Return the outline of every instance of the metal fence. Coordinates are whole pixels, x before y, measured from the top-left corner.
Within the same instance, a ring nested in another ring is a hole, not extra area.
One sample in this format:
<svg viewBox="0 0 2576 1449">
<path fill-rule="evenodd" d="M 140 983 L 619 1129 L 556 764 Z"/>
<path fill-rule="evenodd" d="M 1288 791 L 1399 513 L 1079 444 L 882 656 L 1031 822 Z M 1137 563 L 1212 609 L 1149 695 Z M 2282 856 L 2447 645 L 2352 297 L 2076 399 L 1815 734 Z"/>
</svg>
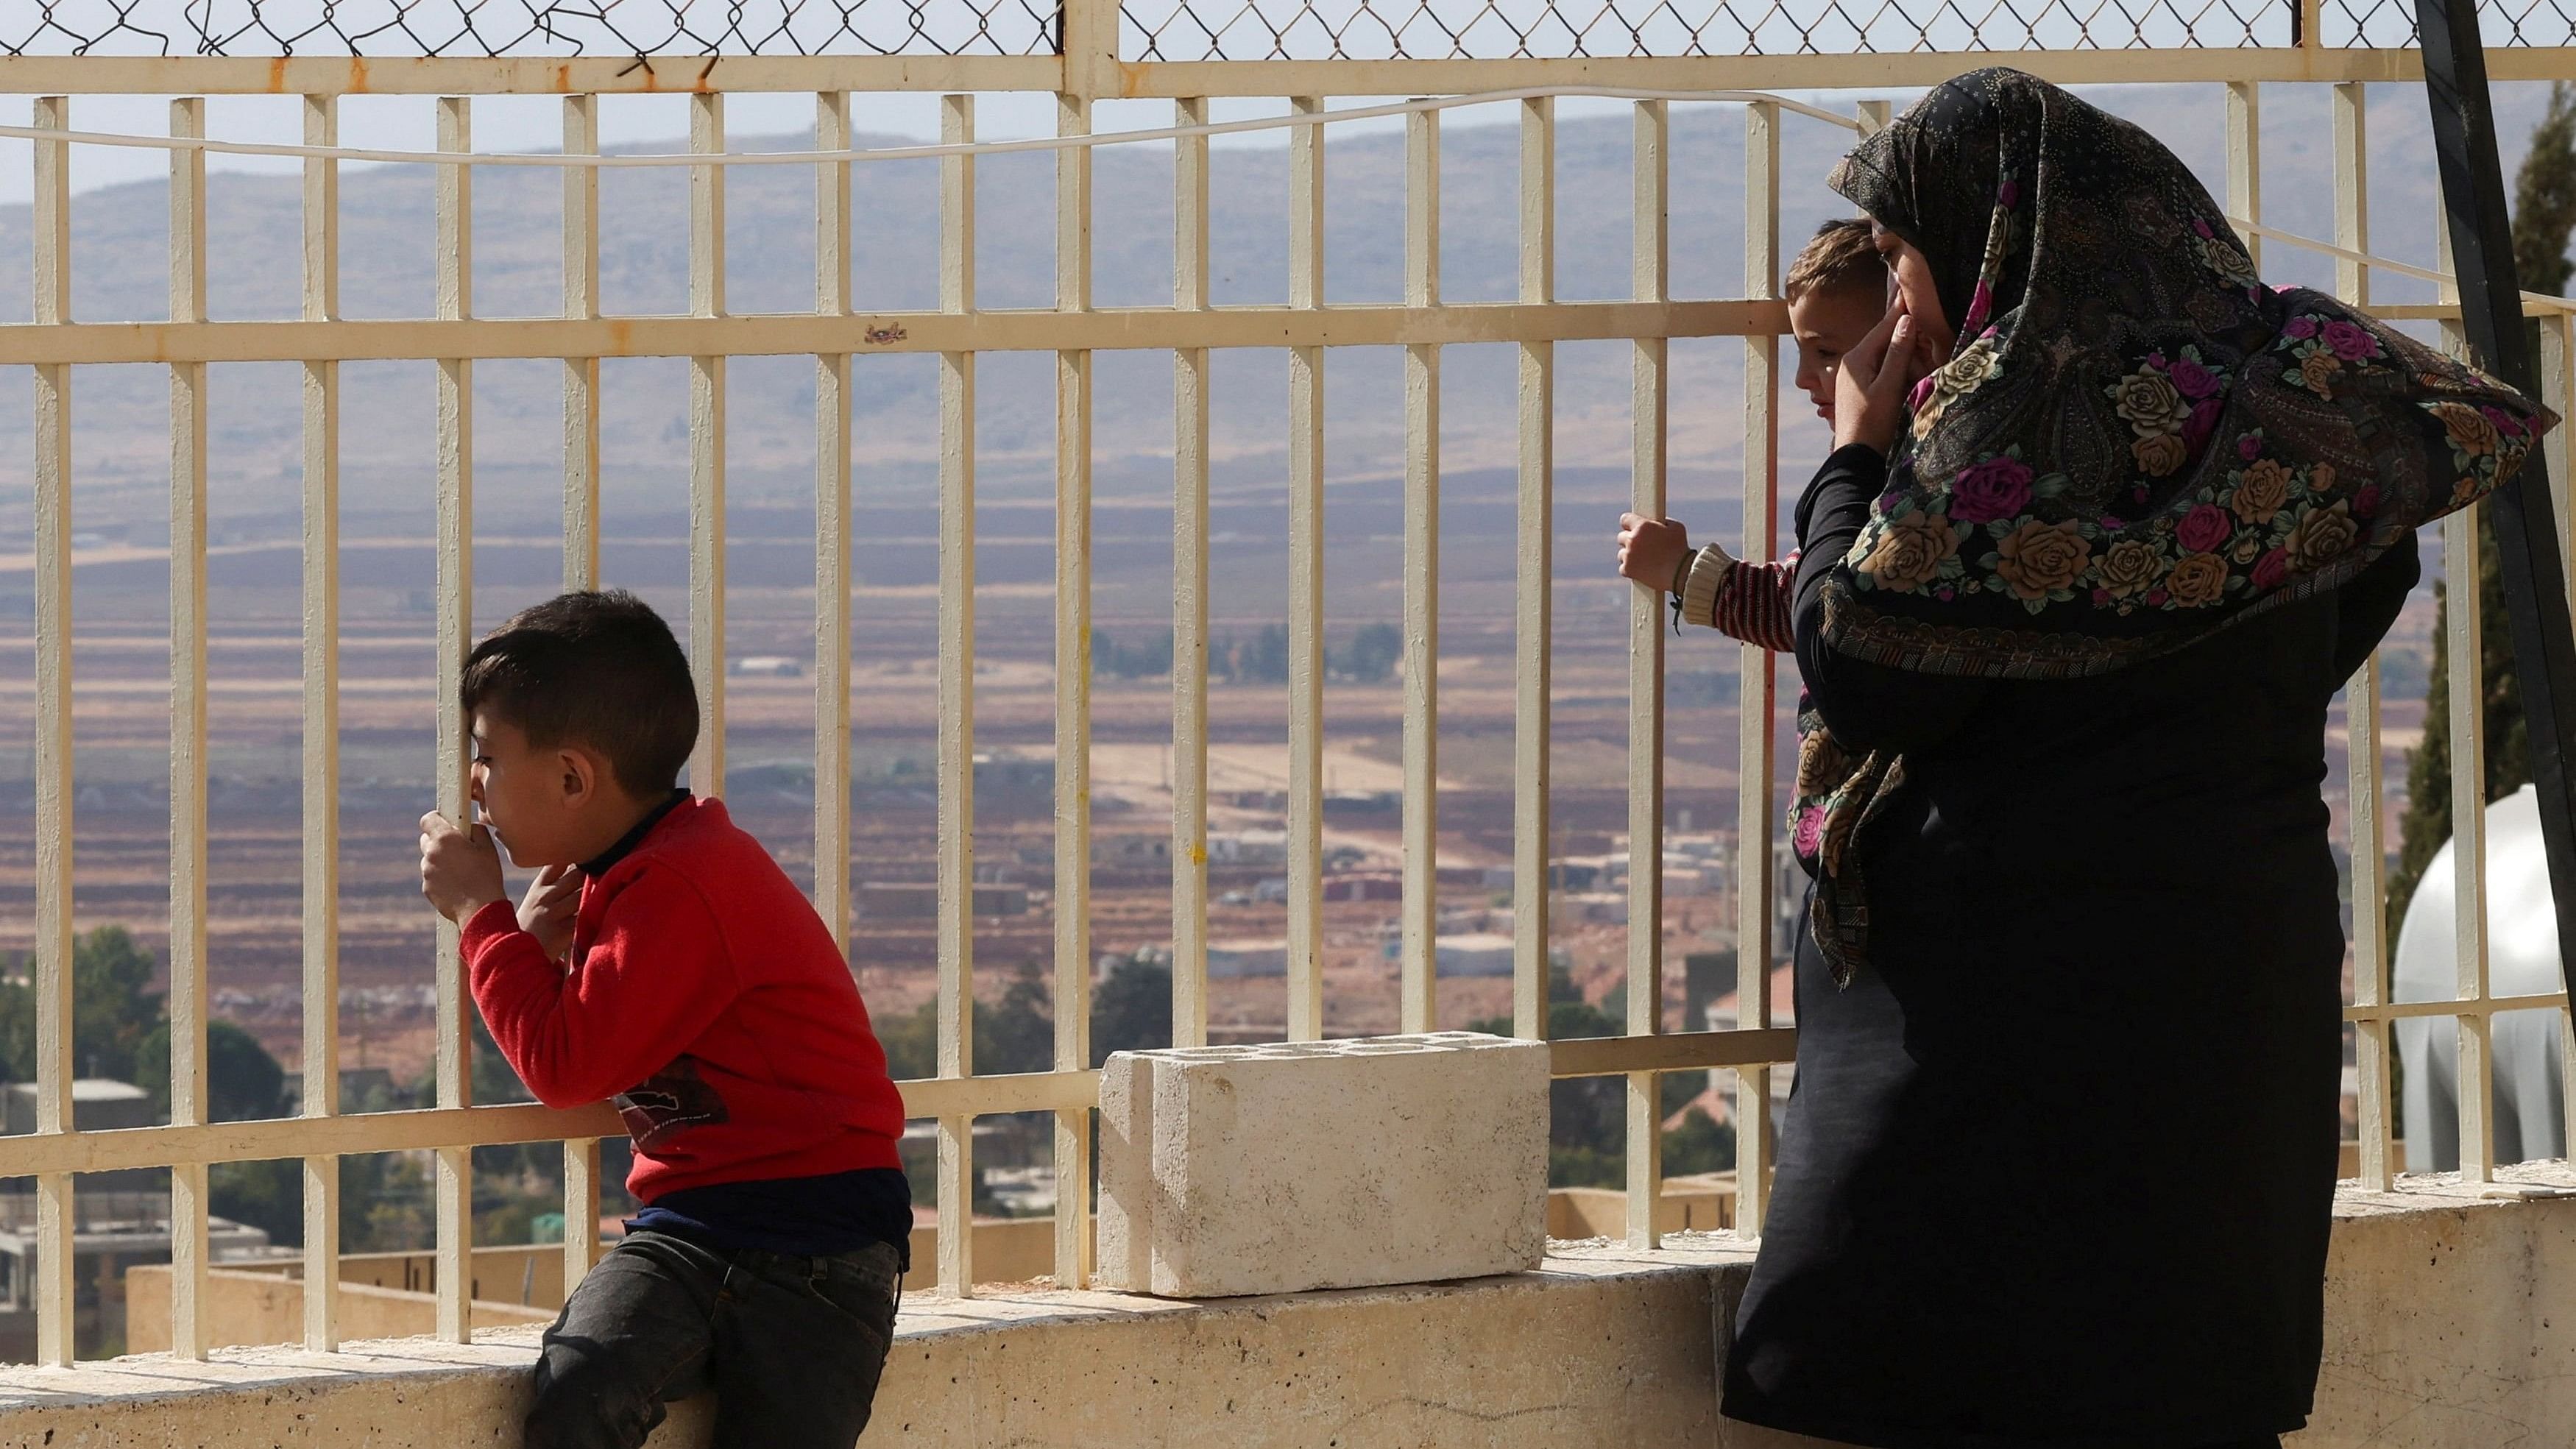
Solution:
<svg viewBox="0 0 2576 1449">
<path fill-rule="evenodd" d="M 439 1333 L 468 1331 L 471 1147 L 562 1139 L 566 1144 L 567 1281 L 597 1255 L 598 1138 L 620 1130 L 607 1107 L 472 1106 L 467 1001 L 451 926 L 437 940 L 437 1106 L 344 1116 L 339 1103 L 338 1041 L 329 1010 L 307 1007 L 301 1116 L 280 1121 L 209 1122 L 206 1023 L 206 371 L 212 362 L 293 361 L 302 367 L 304 1002 L 338 1001 L 336 823 L 340 364 L 371 359 L 433 359 L 437 368 L 438 807 L 459 815 L 465 802 L 464 725 L 452 685 L 470 644 L 474 369 L 478 359 L 561 359 L 564 436 L 562 582 L 599 582 L 600 359 L 689 359 L 690 649 L 708 723 L 690 778 L 707 793 L 722 791 L 727 383 L 730 358 L 810 355 L 816 368 L 816 906 L 846 942 L 849 844 L 851 354 L 894 351 L 938 358 L 938 1077 L 903 1083 L 908 1114 L 939 1123 L 939 1281 L 950 1293 L 971 1292 L 972 1119 L 1006 1111 L 1055 1113 L 1057 1282 L 1084 1282 L 1090 1252 L 1088 1069 L 1092 355 L 1100 349 L 1168 351 L 1174 360 L 1174 1039 L 1206 1039 L 1210 355 L 1229 348 L 1288 352 L 1288 1034 L 1321 1035 L 1324 375 L 1333 348 L 1404 348 L 1403 1031 L 1434 1023 L 1440 364 L 1448 343 L 1506 343 L 1518 350 L 1517 550 L 1514 617 L 1515 1030 L 1546 1033 L 1554 349 L 1560 341 L 1623 343 L 1632 352 L 1632 503 L 1662 513 L 1666 476 L 1668 345 L 1675 338 L 1741 338 L 1749 560 L 1774 556 L 1780 335 L 1780 132 L 1786 124 L 1883 124 L 1884 103 L 1848 114 L 1714 88 L 1749 73 L 1743 62 L 1688 60 L 1117 64 L 1118 12 L 1097 0 L 1062 17 L 1063 54 L 932 57 L 742 57 L 689 80 L 689 313 L 603 315 L 597 96 L 668 88 L 635 58 L 0 59 L 0 88 L 35 94 L 35 320 L 0 326 L 0 360 L 36 374 L 38 1133 L 0 1142 L 0 1174 L 37 1178 L 40 1359 L 71 1359 L 73 1173 L 167 1165 L 175 1226 L 171 1343 L 192 1355 L 209 1345 L 206 1318 L 207 1163 L 300 1157 L 305 1164 L 305 1282 L 336 1281 L 338 1156 L 435 1152 Z M 75 1132 L 71 1116 L 71 409 L 77 367 L 166 364 L 171 379 L 171 1125 Z M 1054 1070 L 976 1076 L 971 1031 L 975 443 L 978 356 L 999 350 L 1053 354 L 1056 416 Z M 1628 1036 L 1557 1043 L 1558 1076 L 1621 1076 L 1626 1082 L 1628 1237 L 1656 1242 L 1660 1071 L 1723 1068 L 1737 1075 L 1740 1103 L 1764 1103 L 1795 1032 L 1773 1024 L 1773 917 L 1766 891 L 1739 891 L 1738 1030 L 1665 1034 L 1660 862 L 1664 818 L 1662 610 L 1644 590 L 1628 619 Z M 1406 109 L 1404 300 L 1394 305 L 1325 305 L 1325 95 L 1510 90 L 1519 123 L 1518 292 L 1508 303 L 1446 301 L 1440 291 L 1439 117 L 1435 105 Z M 172 103 L 170 321 L 84 324 L 70 316 L 70 92 L 182 92 Z M 2495 999 L 2486 988 L 2484 913 L 2460 912 L 2460 1002 L 2387 1005 L 2376 663 L 2350 695 L 2363 1176 L 2385 1186 L 2389 1021 L 2408 1015 L 2458 1016 L 2465 1172 L 2492 1175 L 2480 1049 L 2496 1011 L 2565 1005 L 2564 994 Z M 304 96 L 301 319 L 211 322 L 207 316 L 204 94 L 286 92 Z M 437 94 L 436 308 L 411 320 L 348 320 L 339 314 L 339 99 L 372 89 Z M 562 91 L 562 157 L 472 158 L 562 167 L 565 260 L 560 316 L 486 319 L 474 313 L 471 164 L 475 97 Z M 851 91 L 939 94 L 938 306 L 907 314 L 852 311 Z M 2273 243 L 2335 251 L 2340 291 L 2366 302 L 2364 83 L 2405 77 L 2412 58 L 2394 52 L 2298 53 L 2296 74 L 2335 79 L 2336 234 L 2330 243 L 2261 227 L 2257 107 L 2269 51 L 2155 52 L 2117 59 L 2156 78 L 2230 81 L 2229 210 Z M 975 90 L 1035 91 L 1056 96 L 1056 292 L 1053 308 L 980 307 L 975 274 Z M 1168 307 L 1092 305 L 1091 108 L 1096 97 L 1166 94 L 1173 99 L 1174 289 Z M 1560 302 L 1555 295 L 1555 87 L 1686 85 L 1632 100 L 1631 296 Z M 1289 158 L 1289 300 L 1278 306 L 1211 305 L 1209 97 L 1286 96 Z M 1699 301 L 1671 295 L 1667 203 L 1673 105 L 1723 99 L 1743 111 L 1747 221 L 1741 296 Z M 811 313 L 739 315 L 727 311 L 724 177 L 734 164 L 809 166 L 816 181 L 816 272 Z M 2461 899 L 2476 902 L 2479 622 L 2473 590 L 2454 595 L 2450 627 Z M 728 90 L 811 91 L 816 152 L 726 156 Z M 1773 781 L 1776 663 L 1749 645 L 1738 658 L 1740 781 Z M 1904 84 L 1952 72 L 1961 56 L 1810 56 L 1798 83 Z M 1738 1232 L 1759 1235 L 1770 1159 L 1769 1116 L 1738 1112 Z M 1738 880 L 1768 881 L 1779 827 L 1771 790 L 1740 789 Z M 2542 301 L 2551 401 L 2567 411 L 2570 315 Z M 2105 75 L 2099 56 L 2068 49 L 2023 60 L 2067 81 Z M 305 1343 L 337 1343 L 332 1294 L 306 1297 Z M 2474 576 L 2475 533 L 2463 517 L 2449 527 L 2451 578 Z M 2576 55 L 2535 52 L 2534 73 L 2576 75 Z M 2382 309 L 2428 320 L 2456 312 L 2439 303 Z M 2563 433 L 2549 443 L 2556 478 L 2566 478 Z"/>
<path fill-rule="evenodd" d="M 1124 61 L 1473 60 L 2171 48 L 2388 47 L 2414 43 L 2414 10 L 2396 0 L 1918 0 L 1200 0 L 1130 0 L 1118 9 L 1117 56 Z M 1073 12 L 1054 0 L 199 0 L 32 0 L 0 25 L 0 55 L 460 58 L 587 56 L 685 64 L 717 56 L 1024 56 L 1062 52 Z M 2482 10 L 2491 45 L 2563 46 L 2576 37 L 2566 0 L 2489 0 Z"/>
</svg>

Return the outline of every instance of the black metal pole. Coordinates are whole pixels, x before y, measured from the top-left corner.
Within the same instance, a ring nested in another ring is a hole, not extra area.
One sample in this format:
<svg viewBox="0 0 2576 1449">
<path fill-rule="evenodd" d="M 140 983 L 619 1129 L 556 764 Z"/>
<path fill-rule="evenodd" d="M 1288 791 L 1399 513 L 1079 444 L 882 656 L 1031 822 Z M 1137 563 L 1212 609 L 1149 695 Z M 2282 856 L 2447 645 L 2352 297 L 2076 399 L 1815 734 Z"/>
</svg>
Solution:
<svg viewBox="0 0 2576 1449">
<path fill-rule="evenodd" d="M 2489 371 L 2528 395 L 2539 396 L 2537 363 L 2524 322 L 2483 47 L 2474 0 L 2416 0 L 2424 72 L 2466 340 Z M 2527 726 L 2565 983 L 2576 964 L 2576 780 L 2569 767 L 2576 754 L 2576 644 L 2545 459 L 2535 447 L 2515 479 L 2489 501 L 2507 594 L 2510 635 Z M 2462 590 L 2475 594 L 2477 580 L 2449 580 L 2457 608 Z"/>
</svg>

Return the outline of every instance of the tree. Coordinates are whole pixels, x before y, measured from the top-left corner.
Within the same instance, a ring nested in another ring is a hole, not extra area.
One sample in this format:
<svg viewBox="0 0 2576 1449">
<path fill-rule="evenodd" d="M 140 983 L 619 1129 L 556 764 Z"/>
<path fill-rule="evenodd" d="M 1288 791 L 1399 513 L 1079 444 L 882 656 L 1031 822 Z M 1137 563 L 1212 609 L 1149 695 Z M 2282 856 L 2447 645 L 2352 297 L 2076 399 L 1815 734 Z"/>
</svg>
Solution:
<svg viewBox="0 0 2576 1449">
<path fill-rule="evenodd" d="M 1403 634 L 1395 625 L 1381 621 L 1364 626 L 1353 636 L 1335 665 L 1335 672 L 1358 682 L 1380 682 L 1389 677 L 1403 650 Z"/>
<path fill-rule="evenodd" d="M 979 1001 L 976 1006 L 976 1066 L 980 1073 L 1024 1073 L 1049 1071 L 1054 1066 L 1054 1029 L 1047 990 L 1034 964 L 1024 964 L 996 1003 L 988 1006 Z"/>
<path fill-rule="evenodd" d="M 144 991 L 156 968 L 156 959 L 121 926 L 102 926 L 75 939 L 72 959 L 74 1035 L 72 1069 L 77 1075 L 134 1080 L 140 1048 L 161 1016 L 161 996 Z M 0 1081 L 34 1081 L 36 1074 L 36 1017 L 32 962 L 22 955 L 13 962 L 9 980 L 0 980 Z"/>
<path fill-rule="evenodd" d="M 1116 678 L 1150 678 L 1168 675 L 1171 671 L 1174 645 L 1172 631 L 1168 629 L 1147 637 L 1142 644 L 1122 645 L 1104 630 L 1094 629 L 1092 636 L 1092 664 L 1097 675 Z"/>
<path fill-rule="evenodd" d="M 219 1122 L 264 1119 L 283 1115 L 285 1071 L 280 1063 L 247 1032 L 229 1022 L 218 1020 L 207 1022 L 206 1060 L 209 1120 Z M 135 1083 L 151 1095 L 158 1117 L 167 1121 L 172 1098 L 170 1070 L 171 1027 L 166 1018 L 156 1024 L 138 1052 Z"/>
<path fill-rule="evenodd" d="M 2561 82 L 2553 84 L 2549 105 L 2517 176 L 2513 244 L 2516 268 L 2525 290 L 2561 294 L 2576 270 L 2567 253 L 2571 229 L 2576 229 L 2576 90 Z M 2387 929 L 2393 940 L 2430 859 L 2452 835 L 2447 640 L 2448 580 L 2436 585 L 2437 608 L 2424 734 L 2409 759 L 2407 810 L 2400 827 L 2400 857 L 2387 888 Z M 2485 746 L 2483 798 L 2491 802 L 2510 794 L 2530 779 L 2529 746 L 2508 629 L 2503 574 L 2488 512 L 2478 510 L 2480 606 L 2488 625 L 2482 635 L 2482 717 Z"/>
<path fill-rule="evenodd" d="M 1624 1180 L 1625 1083 L 1617 1077 L 1563 1079 L 1550 1084 L 1550 1187 L 1617 1186 Z M 1564 967 L 1551 965 L 1547 1031 L 1550 1041 L 1619 1035 L 1620 1025 L 1611 1015 L 1585 1001 Z M 1468 1030 L 1511 1036 L 1514 1024 L 1507 1017 L 1471 1021 Z"/>
<path fill-rule="evenodd" d="M 976 1002 L 973 1013 L 973 1066 L 979 1074 L 1047 1071 L 1053 1066 L 1053 1028 L 1045 988 L 1034 967 L 1024 967 L 996 1003 Z M 934 998 L 907 1015 L 879 1017 L 873 1023 L 876 1036 L 887 1054 L 889 1074 L 898 1081 L 938 1076 L 938 1005 Z"/>
<path fill-rule="evenodd" d="M 1211 653 L 1224 662 L 1223 672 L 1234 681 L 1246 683 L 1281 683 L 1288 679 L 1288 638 L 1284 626 L 1271 623 L 1247 641 L 1238 642 L 1229 639 Z"/>
<path fill-rule="evenodd" d="M 1151 1050 L 1171 1047 L 1173 982 L 1170 964 L 1140 954 L 1117 961 L 1095 989 L 1091 1008 L 1093 1065 L 1098 1067 L 1113 1052 Z"/>
</svg>

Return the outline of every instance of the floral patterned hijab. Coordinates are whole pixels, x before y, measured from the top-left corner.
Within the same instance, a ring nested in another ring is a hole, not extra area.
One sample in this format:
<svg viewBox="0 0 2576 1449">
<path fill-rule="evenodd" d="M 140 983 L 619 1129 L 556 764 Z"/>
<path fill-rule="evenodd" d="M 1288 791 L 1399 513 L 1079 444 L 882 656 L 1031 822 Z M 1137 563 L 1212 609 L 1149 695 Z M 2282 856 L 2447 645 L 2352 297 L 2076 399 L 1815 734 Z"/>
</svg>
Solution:
<svg viewBox="0 0 2576 1449">
<path fill-rule="evenodd" d="M 1850 552 L 1823 584 L 1825 646 L 1868 663 L 1930 674 L 2043 681 L 2101 674 L 2187 646 L 2242 619 L 2345 583 L 2416 526 L 2473 502 L 2507 481 L 2554 416 L 2505 386 L 2317 292 L 2264 287 L 2222 212 L 2184 165 L 2146 132 L 2038 79 L 1991 68 L 1949 81 L 1845 157 L 1828 184 L 1924 254 L 1959 340 L 1951 360 L 1917 388 L 1880 497 Z M 1792 843 L 1819 881 L 1812 926 L 1842 981 L 1865 956 L 1866 902 L 1848 842 L 1902 782 L 1902 760 L 1884 752 L 1854 760 L 1806 713 Z"/>
</svg>

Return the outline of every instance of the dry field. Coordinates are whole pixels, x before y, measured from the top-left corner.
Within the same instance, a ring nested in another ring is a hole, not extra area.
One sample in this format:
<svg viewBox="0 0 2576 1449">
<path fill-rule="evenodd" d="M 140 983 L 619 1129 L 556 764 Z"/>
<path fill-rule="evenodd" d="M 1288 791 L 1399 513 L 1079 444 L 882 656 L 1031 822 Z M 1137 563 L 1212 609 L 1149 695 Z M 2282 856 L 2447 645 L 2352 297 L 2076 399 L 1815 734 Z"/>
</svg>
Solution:
<svg viewBox="0 0 2576 1449">
<path fill-rule="evenodd" d="M 415 1074 L 428 1063 L 434 935 L 415 888 L 414 820 L 431 802 L 432 655 L 416 560 L 388 545 L 382 569 L 367 549 L 345 551 L 340 703 L 339 1010 L 344 1062 Z M 302 1023 L 301 660 L 289 552 L 217 559 L 209 718 L 211 983 L 216 1007 L 294 1067 Z M 75 652 L 75 912 L 78 929 L 119 923 L 160 947 L 168 912 L 168 660 L 159 557 L 104 556 L 80 568 Z M 929 880 L 935 839 L 933 594 L 916 583 L 861 587 L 855 598 L 852 880 Z M 1476 877 L 1511 860 L 1511 638 L 1506 596 L 1470 583 L 1444 602 L 1440 699 L 1442 904 L 1464 928 L 1508 929 L 1507 900 Z M 1560 589 L 1552 791 L 1557 853 L 1598 853 L 1625 827 L 1627 643 L 1618 584 L 1580 581 Z M 812 873 L 811 680 L 738 676 L 728 680 L 729 805 L 801 881 Z M 1051 592 L 1007 575 L 980 588 L 974 725 L 978 750 L 1043 758 L 1052 744 Z M 1052 960 L 1052 801 L 1044 786 L 978 792 L 975 848 L 985 870 L 1030 889 L 1029 911 L 977 922 L 976 984 L 986 995 Z M 1162 677 L 1096 683 L 1093 830 L 1105 851 L 1129 837 L 1170 835 L 1170 683 Z M 1217 683 L 1210 693 L 1212 830 L 1277 828 L 1286 770 L 1285 692 L 1277 685 Z M 0 622 L 0 775 L 23 782 L 0 793 L 0 953 L 32 944 L 32 647 L 24 623 Z M 1394 966 L 1382 954 L 1395 905 L 1335 902 L 1326 908 L 1328 1023 L 1337 1033 L 1388 1030 L 1395 1024 Z M 1326 785 L 1336 792 L 1400 787 L 1401 686 L 1328 683 Z M 1672 816 L 1707 828 L 1733 818 L 1736 721 L 1730 707 L 1675 707 L 1665 740 Z M 1103 859 L 1092 871 L 1094 953 L 1122 952 L 1170 940 L 1169 869 Z M 930 921 L 860 920 L 852 953 L 874 1010 L 905 1011 L 933 993 L 935 951 Z M 811 591 L 745 585 L 737 574 L 729 633 L 733 655 L 811 656 Z M 1219 1033 L 1251 1038 L 1284 1032 L 1284 983 L 1260 978 L 1215 983 L 1210 1016 Z M 478 621 L 541 594 L 536 547 L 483 540 Z M 1555 935 L 1594 996 L 1623 974 L 1625 927 L 1564 922 Z M 1396 865 L 1398 811 L 1328 810 L 1327 849 L 1350 847 L 1372 865 Z M 1159 633 L 1169 618 L 1154 581 L 1100 590 L 1100 627 L 1116 637 Z M 1672 952 L 1730 940 L 1731 904 L 1713 895 L 1672 901 L 1664 924 Z M 1443 1024 L 1509 1013 L 1507 981 L 1444 980 Z M 1210 917 L 1216 940 L 1283 935 L 1282 905 L 1217 903 Z M 1734 651 L 1697 638 L 1672 643 L 1673 669 L 1732 670 Z M 1214 867 L 1212 899 L 1280 872 Z M 1216 634 L 1246 636 L 1274 618 L 1221 616 Z M 1366 618 L 1337 602 L 1328 627 L 1337 640 Z M 646 585 L 647 594 L 676 615 L 685 597 Z"/>
</svg>

